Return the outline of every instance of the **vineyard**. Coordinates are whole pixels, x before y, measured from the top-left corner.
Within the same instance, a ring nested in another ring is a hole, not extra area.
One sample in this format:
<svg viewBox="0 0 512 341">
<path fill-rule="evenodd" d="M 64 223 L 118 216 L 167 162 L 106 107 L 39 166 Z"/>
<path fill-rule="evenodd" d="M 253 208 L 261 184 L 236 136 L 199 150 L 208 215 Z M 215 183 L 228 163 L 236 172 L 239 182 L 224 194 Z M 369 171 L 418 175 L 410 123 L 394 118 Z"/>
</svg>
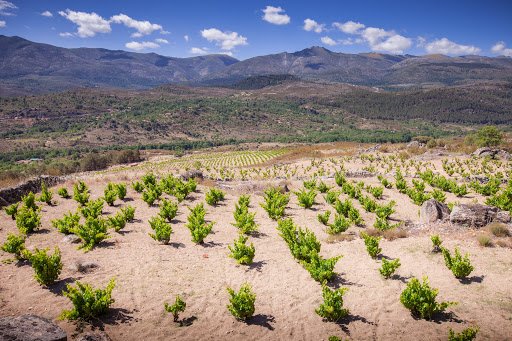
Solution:
<svg viewBox="0 0 512 341">
<path fill-rule="evenodd" d="M 302 158 L 292 161 L 278 161 L 288 150 L 267 151 L 204 152 L 175 157 L 157 157 L 131 167 L 115 167 L 100 172 L 81 174 L 56 188 L 46 188 L 7 208 L 0 216 L 0 260 L 0 306 L 3 316 L 17 316 L 30 312 L 49 318 L 73 337 L 102 329 L 114 340 L 158 339 L 185 340 L 202 339 L 221 340 L 346 340 L 375 339 L 412 340 L 482 339 L 505 340 L 512 335 L 511 239 L 509 222 L 488 221 L 482 226 L 450 223 L 449 219 L 426 223 L 421 215 L 423 203 L 432 199 L 452 211 L 462 204 L 484 204 L 496 207 L 509 218 L 512 207 L 512 161 L 473 156 L 427 155 L 422 158 L 407 158 L 401 150 L 340 156 Z M 188 170 L 201 171 L 204 179 L 184 179 L 178 175 Z M 79 298 L 94 297 L 88 310 Z"/>
</svg>

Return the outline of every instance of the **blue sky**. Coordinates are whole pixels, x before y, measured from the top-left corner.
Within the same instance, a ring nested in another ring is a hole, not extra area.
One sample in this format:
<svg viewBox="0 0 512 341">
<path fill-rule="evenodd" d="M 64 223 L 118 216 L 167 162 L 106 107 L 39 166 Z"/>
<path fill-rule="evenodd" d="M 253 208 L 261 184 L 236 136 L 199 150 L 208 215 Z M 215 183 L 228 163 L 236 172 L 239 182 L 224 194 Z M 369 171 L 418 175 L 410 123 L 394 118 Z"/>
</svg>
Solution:
<svg viewBox="0 0 512 341">
<path fill-rule="evenodd" d="M 181 1 L 167 0 L 136 2 L 109 0 L 68 1 L 0 0 L 0 34 L 10 36 L 16 35 L 34 41 L 64 47 L 97 47 L 138 52 L 153 52 L 167 56 L 186 57 L 204 54 L 225 53 L 242 60 L 255 56 L 283 52 L 295 52 L 311 46 L 322 46 L 336 52 L 353 53 L 375 52 L 420 55 L 439 53 L 451 56 L 473 54 L 492 56 L 501 55 L 512 56 L 512 1 L 433 0 L 427 1 L 357 0 L 275 1 L 244 0 L 232 1 Z"/>
</svg>

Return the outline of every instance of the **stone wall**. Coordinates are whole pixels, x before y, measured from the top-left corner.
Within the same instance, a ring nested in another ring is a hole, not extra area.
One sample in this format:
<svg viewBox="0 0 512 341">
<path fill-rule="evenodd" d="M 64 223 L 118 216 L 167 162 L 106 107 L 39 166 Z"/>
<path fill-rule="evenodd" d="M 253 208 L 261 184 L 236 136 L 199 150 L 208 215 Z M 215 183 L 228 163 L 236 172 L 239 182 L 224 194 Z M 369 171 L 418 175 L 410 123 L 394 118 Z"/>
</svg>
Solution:
<svg viewBox="0 0 512 341">
<path fill-rule="evenodd" d="M 45 175 L 42 175 L 35 178 L 25 182 L 19 184 L 13 187 L 9 187 L 4 189 L 0 189 L 0 207 L 7 206 L 14 203 L 20 201 L 22 197 L 26 195 L 30 192 L 36 193 L 41 191 L 41 184 L 43 180 L 48 188 L 54 186 L 64 181 L 61 177 Z"/>
</svg>

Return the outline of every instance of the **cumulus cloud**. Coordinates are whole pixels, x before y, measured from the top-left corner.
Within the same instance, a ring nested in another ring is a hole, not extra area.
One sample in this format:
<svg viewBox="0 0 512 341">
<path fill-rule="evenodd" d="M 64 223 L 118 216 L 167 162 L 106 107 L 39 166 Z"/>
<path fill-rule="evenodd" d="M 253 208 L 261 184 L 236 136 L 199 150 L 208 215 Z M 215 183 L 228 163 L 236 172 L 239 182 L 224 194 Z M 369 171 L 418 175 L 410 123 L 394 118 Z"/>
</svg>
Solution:
<svg viewBox="0 0 512 341">
<path fill-rule="evenodd" d="M 491 52 L 495 53 L 495 54 L 507 56 L 512 57 L 512 49 L 507 49 L 505 48 L 506 46 L 504 42 L 503 41 L 499 41 L 501 42 L 497 42 L 491 49 Z"/>
<path fill-rule="evenodd" d="M 153 42 L 139 42 L 131 41 L 133 42 L 126 43 L 125 46 L 126 48 L 139 51 L 145 49 L 154 49 L 159 47 L 161 46 Z"/>
<path fill-rule="evenodd" d="M 109 21 L 106 20 L 94 12 L 90 13 L 80 12 L 76 12 L 68 9 L 65 11 L 59 11 L 59 14 L 77 25 L 78 25 L 78 29 L 77 34 L 80 38 L 92 37 L 96 35 L 96 33 L 110 33 L 111 29 Z"/>
<path fill-rule="evenodd" d="M 0 21 L 0 27 L 6 27 L 6 22 L 4 21 Z"/>
<path fill-rule="evenodd" d="M 331 38 L 327 36 L 325 36 L 321 38 L 322 43 L 323 43 L 330 46 L 334 46 L 338 44 L 338 43 Z"/>
<path fill-rule="evenodd" d="M 303 29 L 307 31 L 313 31 L 317 33 L 321 33 L 323 31 L 325 24 L 319 24 L 314 20 L 307 18 L 309 19 L 304 20 L 304 24 Z"/>
<path fill-rule="evenodd" d="M 214 41 L 221 46 L 221 49 L 226 50 L 230 50 L 234 49 L 237 45 L 248 45 L 246 37 L 241 36 L 236 32 L 223 32 L 215 28 L 207 29 L 201 31 L 202 36 L 209 41 Z"/>
<path fill-rule="evenodd" d="M 334 22 L 332 25 L 345 33 L 350 34 L 360 34 L 360 30 L 366 27 L 365 25 L 357 22 L 357 23 L 352 21 L 348 21 L 344 23 L 342 23 Z"/>
<path fill-rule="evenodd" d="M 264 17 L 263 15 L 262 19 L 270 23 L 278 25 L 284 25 L 290 23 L 290 18 L 288 15 L 284 14 L 279 14 L 282 12 L 286 12 L 280 7 L 267 6 L 266 8 L 262 10 L 264 13 Z"/>
<path fill-rule="evenodd" d="M 49 17 L 53 17 L 53 14 L 49 11 L 45 11 L 41 13 L 42 16 Z"/>
<path fill-rule="evenodd" d="M 187 43 L 189 40 L 189 36 L 187 35 L 185 35 L 184 38 Z"/>
<path fill-rule="evenodd" d="M 156 39 L 155 38 L 155 42 L 159 43 L 168 44 L 169 44 L 168 40 L 160 38 Z"/>
<path fill-rule="evenodd" d="M 0 15 L 8 16 L 15 15 L 9 11 L 17 9 L 18 7 L 12 3 L 4 0 L 0 0 Z"/>
<path fill-rule="evenodd" d="M 227 56 L 233 57 L 233 53 L 231 52 L 220 52 L 220 54 L 229 55 Z"/>
<path fill-rule="evenodd" d="M 194 54 L 207 54 L 207 53 L 206 49 L 196 48 L 198 47 L 192 47 L 189 51 L 189 53 Z"/>
<path fill-rule="evenodd" d="M 75 36 L 71 33 L 67 32 L 63 33 L 59 33 L 59 36 L 64 37 L 71 37 Z"/>
<path fill-rule="evenodd" d="M 133 37 L 141 37 L 144 35 L 148 35 L 157 30 L 158 30 L 162 33 L 169 33 L 166 31 L 164 31 L 162 26 L 157 24 L 153 24 L 148 21 L 138 21 L 124 14 L 121 14 L 110 17 L 110 21 L 119 24 L 123 23 L 126 27 L 133 28 L 138 31 L 131 36 Z"/>
<path fill-rule="evenodd" d="M 455 43 L 451 41 L 446 38 L 442 38 L 442 39 L 434 41 L 425 45 L 425 50 L 430 54 L 436 54 L 459 55 L 464 55 L 477 54 L 481 52 L 480 48 L 474 46 L 460 45 Z"/>
</svg>

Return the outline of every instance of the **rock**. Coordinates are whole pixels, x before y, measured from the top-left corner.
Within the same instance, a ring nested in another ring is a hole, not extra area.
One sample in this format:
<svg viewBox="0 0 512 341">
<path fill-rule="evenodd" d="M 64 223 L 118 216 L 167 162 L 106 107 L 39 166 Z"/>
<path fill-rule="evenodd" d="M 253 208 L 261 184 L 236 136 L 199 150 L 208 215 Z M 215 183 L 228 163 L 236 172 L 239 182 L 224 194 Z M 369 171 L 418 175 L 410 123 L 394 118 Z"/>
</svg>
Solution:
<svg viewBox="0 0 512 341">
<path fill-rule="evenodd" d="M 289 190 L 287 184 L 283 182 L 280 183 L 276 185 L 277 188 L 281 194 L 285 194 L 285 193 L 289 192 Z"/>
<path fill-rule="evenodd" d="M 40 186 L 43 180 L 48 188 L 49 188 L 63 181 L 63 178 L 58 177 L 54 176 L 44 175 L 40 175 L 40 176 L 12 187 L 5 188 L 0 190 L 0 207 L 15 203 L 21 200 L 22 197 L 26 195 L 30 192 L 36 193 L 40 191 L 42 187 Z"/>
<path fill-rule="evenodd" d="M 29 313 L 15 318 L 10 318 L 8 317 L 0 319 L 0 340 L 27 341 L 65 341 L 68 339 L 65 331 L 51 321 L 47 319 L 37 315 Z"/>
<path fill-rule="evenodd" d="M 189 170 L 187 171 L 181 175 L 181 176 L 183 180 L 187 181 L 192 178 L 195 178 L 204 179 L 204 176 L 202 171 L 198 170 Z"/>
<path fill-rule="evenodd" d="M 371 153 L 375 152 L 379 150 L 381 146 L 382 145 L 378 144 L 376 145 L 375 145 L 365 150 L 365 153 Z"/>
<path fill-rule="evenodd" d="M 75 262 L 71 265 L 69 267 L 70 270 L 78 272 L 85 272 L 89 269 L 99 268 L 100 266 L 99 264 L 92 262 L 85 262 L 81 259 L 75 259 Z"/>
<path fill-rule="evenodd" d="M 504 159 L 508 161 L 512 159 L 512 155 L 506 151 L 504 150 L 499 150 L 497 154 L 501 159 Z"/>
<path fill-rule="evenodd" d="M 89 333 L 84 335 L 77 339 L 77 341 L 112 341 L 112 339 L 104 332 L 100 332 L 102 333 Z"/>
<path fill-rule="evenodd" d="M 406 148 L 417 147 L 422 147 L 426 144 L 421 143 L 417 141 L 411 141 L 411 142 L 407 144 Z"/>
<path fill-rule="evenodd" d="M 450 215 L 450 222 L 454 224 L 465 225 L 472 227 L 482 227 L 496 220 L 499 210 L 497 207 L 487 205 L 475 204 L 467 205 L 469 204 L 460 204 L 454 206 L 452 211 Z M 502 215 L 500 212 L 500 218 Z M 509 218 L 510 221 L 510 215 Z"/>
<path fill-rule="evenodd" d="M 422 206 L 420 210 L 420 223 L 430 223 L 434 222 L 438 220 L 449 220 L 451 212 L 449 208 L 446 204 L 442 203 L 437 200 L 433 199 L 428 199 L 430 200 L 425 201 Z"/>
<path fill-rule="evenodd" d="M 482 147 L 480 148 L 479 148 L 474 152 L 470 155 L 476 156 L 480 156 L 484 157 L 489 156 L 492 158 L 493 158 L 498 154 L 498 150 L 492 150 L 491 148 L 487 147 Z"/>
<path fill-rule="evenodd" d="M 371 177 L 375 176 L 375 174 L 365 170 L 361 170 L 357 171 L 347 171 L 343 174 L 347 177 L 350 178 L 362 178 Z"/>
<path fill-rule="evenodd" d="M 70 234 L 66 236 L 61 240 L 61 242 L 68 243 L 78 243 L 82 240 L 78 236 L 73 234 Z"/>
<path fill-rule="evenodd" d="M 498 211 L 493 221 L 503 223 L 510 223 L 511 221 L 511 216 L 510 212 L 506 211 Z"/>
<path fill-rule="evenodd" d="M 477 175 L 474 175 L 470 176 L 470 181 L 476 181 L 482 184 L 487 184 L 489 182 L 489 178 L 486 176 Z"/>
</svg>

